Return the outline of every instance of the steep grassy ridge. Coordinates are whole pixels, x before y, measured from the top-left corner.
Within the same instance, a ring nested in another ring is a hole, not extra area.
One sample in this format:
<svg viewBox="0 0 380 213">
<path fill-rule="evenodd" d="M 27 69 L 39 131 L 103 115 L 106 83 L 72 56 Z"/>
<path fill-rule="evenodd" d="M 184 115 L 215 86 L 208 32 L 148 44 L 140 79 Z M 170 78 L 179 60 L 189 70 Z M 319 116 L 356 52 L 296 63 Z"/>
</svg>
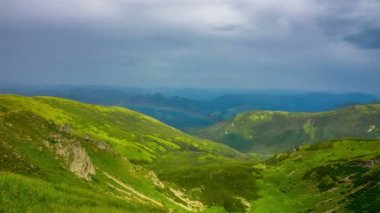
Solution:
<svg viewBox="0 0 380 213">
<path fill-rule="evenodd" d="M 254 111 L 243 113 L 230 120 L 208 127 L 194 131 L 197 135 L 217 141 L 221 142 L 242 151 L 247 152 L 251 151 L 265 153 L 274 153 L 277 151 L 289 150 L 303 144 L 311 144 L 327 140 L 345 138 L 366 138 L 368 139 L 380 137 L 380 104 L 375 104 L 371 105 L 359 105 L 326 112 L 316 113 L 297 113 L 270 111 Z"/>
</svg>

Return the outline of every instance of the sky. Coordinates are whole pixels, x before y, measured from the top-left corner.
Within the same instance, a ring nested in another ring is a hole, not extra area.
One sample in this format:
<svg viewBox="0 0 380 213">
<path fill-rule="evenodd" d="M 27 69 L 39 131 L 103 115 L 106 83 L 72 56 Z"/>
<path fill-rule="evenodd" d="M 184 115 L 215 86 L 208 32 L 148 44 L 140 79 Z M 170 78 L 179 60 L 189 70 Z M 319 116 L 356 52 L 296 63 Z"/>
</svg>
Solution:
<svg viewBox="0 0 380 213">
<path fill-rule="evenodd" d="M 380 0 L 162 0 L 0 0 L 0 82 L 10 84 L 61 84 L 112 85 L 134 87 L 173 87 L 269 89 L 294 89 L 324 91 L 359 91 L 380 93 Z"/>
</svg>

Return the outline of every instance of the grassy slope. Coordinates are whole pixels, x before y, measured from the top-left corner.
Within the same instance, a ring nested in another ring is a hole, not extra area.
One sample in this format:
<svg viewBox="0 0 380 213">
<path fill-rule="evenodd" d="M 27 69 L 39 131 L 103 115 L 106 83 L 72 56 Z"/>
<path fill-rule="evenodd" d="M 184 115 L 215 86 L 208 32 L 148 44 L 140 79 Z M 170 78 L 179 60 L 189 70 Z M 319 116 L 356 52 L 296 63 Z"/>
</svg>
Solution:
<svg viewBox="0 0 380 213">
<path fill-rule="evenodd" d="M 69 211 L 75 209 L 94 211 L 101 211 L 106 208 L 116 211 L 138 208 L 142 211 L 150 210 L 161 211 L 171 210 L 182 212 L 196 209 L 197 205 L 189 204 L 190 200 L 197 200 L 203 203 L 203 208 L 235 210 L 245 208 L 235 196 L 250 200 L 254 195 L 249 190 L 229 189 L 227 196 L 220 200 L 218 196 L 207 197 L 210 188 L 215 195 L 222 194 L 224 182 L 241 184 L 253 180 L 253 174 L 243 169 L 238 169 L 236 175 L 244 174 L 244 179 L 230 176 L 223 176 L 223 182 L 212 182 L 213 178 L 208 182 L 202 183 L 202 177 L 197 177 L 198 183 L 190 186 L 180 178 L 188 176 L 173 176 L 180 170 L 188 174 L 201 171 L 206 175 L 224 174 L 233 167 L 243 167 L 252 170 L 250 160 L 245 159 L 240 153 L 220 144 L 192 137 L 147 116 L 119 107 L 105 107 L 90 105 L 58 98 L 42 97 L 33 98 L 7 95 L 2 95 L 0 99 L 0 171 L 5 172 L 0 175 L 2 188 L 7 188 L 1 201 L 5 210 L 24 210 L 27 206 L 26 202 L 17 204 L 15 194 L 25 194 L 21 199 L 31 199 L 36 191 L 44 188 L 32 203 L 30 208 L 35 211 L 46 210 Z M 68 146 L 72 144 L 83 147 L 96 169 L 96 173 L 92 175 L 90 182 L 79 178 L 69 171 L 64 159 L 48 148 L 58 144 Z M 98 195 L 97 201 L 109 196 L 109 201 L 99 202 L 91 202 L 94 193 Z M 163 181 L 164 186 L 159 186 L 161 182 L 154 177 L 149 169 L 154 170 Z M 104 141 L 111 149 L 98 148 Z M 193 191 L 202 184 L 207 190 Z M 54 200 L 58 200 L 55 206 L 46 205 Z M 186 193 L 183 197 L 173 192 L 181 191 Z M 138 192 L 138 194 L 124 187 L 124 184 Z M 29 177 L 15 176 L 14 172 Z M 72 207 L 65 206 L 66 200 Z M 20 187 L 10 188 L 13 184 Z M 190 161 L 195 165 L 187 165 Z M 37 184 L 31 186 L 32 181 Z M 31 191 L 26 194 L 22 191 Z"/>
<path fill-rule="evenodd" d="M 122 199 L 116 197 L 94 192 L 89 190 L 74 187 L 64 184 L 53 184 L 43 180 L 34 178 L 27 177 L 10 173 L 2 173 L 0 176 L 0 211 L 3 212 L 165 212 L 164 209 L 159 209 L 155 207 L 140 203 L 126 202 Z"/>
<path fill-rule="evenodd" d="M 380 172 L 380 140 L 350 140 L 346 140 L 325 142 L 317 145 L 305 145 L 296 151 L 278 154 L 273 158 L 265 163 L 256 165 L 256 169 L 262 169 L 261 180 L 256 182 L 261 198 L 255 201 L 252 205 L 251 212 L 326 212 L 330 210 L 334 210 L 338 212 L 380 212 L 380 186 L 379 182 Z"/>
<path fill-rule="evenodd" d="M 197 135 L 217 141 L 221 142 L 242 151 L 252 151 L 266 153 L 275 153 L 273 152 L 288 150 L 303 144 L 310 144 L 332 139 L 347 138 L 366 138 L 368 139 L 380 137 L 380 104 L 375 104 L 371 105 L 361 105 L 320 113 L 295 113 L 283 112 L 261 111 L 254 111 L 243 113 L 230 120 L 195 131 Z"/>
<path fill-rule="evenodd" d="M 253 167 L 255 160 L 234 160 L 207 155 L 202 155 L 191 153 L 184 155 L 178 155 L 175 152 L 162 158 L 157 161 L 159 168 L 157 168 L 157 175 L 162 179 L 179 185 L 184 188 L 187 194 L 199 200 L 202 200 L 206 205 L 223 207 L 227 212 L 243 212 L 249 208 L 249 201 L 258 198 L 257 189 L 253 184 L 257 177 L 258 170 Z"/>
<path fill-rule="evenodd" d="M 154 119 L 139 113 L 120 107 L 104 107 L 95 105 L 91 105 L 59 98 L 41 97 L 32 98 L 26 97 L 4 95 L 0 97 L 1 105 L 0 112 L 7 113 L 16 110 L 23 110 L 32 112 L 48 120 L 61 125 L 68 124 L 76 134 L 81 136 L 88 135 L 97 140 L 105 140 L 110 143 L 121 153 L 128 153 L 128 158 L 133 161 L 140 161 L 151 162 L 154 157 L 170 150 L 189 149 L 200 151 L 211 152 L 217 154 L 234 156 L 239 154 L 231 149 L 219 145 L 215 143 L 190 136 L 183 133 Z"/>
<path fill-rule="evenodd" d="M 152 209 L 163 211 L 167 208 L 181 209 L 168 201 L 147 176 L 148 170 L 135 171 L 137 167 L 125 160 L 119 155 L 99 149 L 93 141 L 89 141 L 62 131 L 55 125 L 30 112 L 19 111 L 1 117 L 0 134 L 0 170 L 7 173 L 1 173 L 2 184 L 1 188 L 5 189 L 1 206 L 7 211 L 13 209 L 17 212 L 21 211 L 28 206 L 28 203 L 17 202 L 18 199 L 30 200 L 31 209 L 36 213 L 45 208 L 44 212 L 50 209 L 64 212 L 70 208 L 87 209 L 91 211 L 100 211 L 104 208 L 114 209 L 121 212 L 136 206 L 144 213 L 144 209 Z M 96 173 L 91 176 L 92 181 L 83 180 L 69 171 L 64 159 L 54 153 L 45 146 L 44 141 L 49 141 L 50 145 L 70 143 L 79 144 L 85 149 L 96 169 Z M 143 203 L 134 195 L 126 196 L 121 190 L 128 191 L 121 186 L 105 176 L 104 172 L 111 174 L 152 199 L 161 201 L 166 206 L 158 206 L 151 202 Z M 30 179 L 22 178 L 16 179 L 14 183 L 9 176 L 9 172 L 25 175 Z M 111 202 L 92 201 L 95 193 L 98 201 L 108 197 Z M 46 205 L 58 199 L 56 206 Z M 114 190 L 109 184 L 116 186 L 120 190 Z M 37 182 L 30 186 L 29 182 Z M 16 188 L 8 188 L 15 184 Z M 19 198 L 15 195 L 24 194 Z M 71 204 L 67 206 L 66 200 Z"/>
</svg>

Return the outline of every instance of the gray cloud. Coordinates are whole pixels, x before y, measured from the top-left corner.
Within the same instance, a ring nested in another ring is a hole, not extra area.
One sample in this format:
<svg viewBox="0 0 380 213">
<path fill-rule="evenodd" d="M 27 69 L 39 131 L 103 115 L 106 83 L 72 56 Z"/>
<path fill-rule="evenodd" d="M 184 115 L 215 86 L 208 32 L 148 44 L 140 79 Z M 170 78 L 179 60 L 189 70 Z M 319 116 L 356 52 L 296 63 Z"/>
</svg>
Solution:
<svg viewBox="0 0 380 213">
<path fill-rule="evenodd" d="M 0 4 L 0 78 L 5 81 L 21 83 L 41 83 L 110 84 L 132 86 L 169 86 L 269 88 L 328 90 L 351 90 L 380 91 L 379 85 L 372 80 L 380 78 L 378 57 L 379 57 L 380 2 L 372 0 L 355 1 L 295 0 L 282 1 L 276 0 L 233 0 L 166 0 L 162 1 L 144 0 L 2 0 Z"/>
<path fill-rule="evenodd" d="M 355 34 L 349 35 L 345 37 L 346 38 L 344 39 L 353 44 L 363 48 L 374 49 L 380 49 L 380 28 L 378 29 L 368 29 Z"/>
</svg>

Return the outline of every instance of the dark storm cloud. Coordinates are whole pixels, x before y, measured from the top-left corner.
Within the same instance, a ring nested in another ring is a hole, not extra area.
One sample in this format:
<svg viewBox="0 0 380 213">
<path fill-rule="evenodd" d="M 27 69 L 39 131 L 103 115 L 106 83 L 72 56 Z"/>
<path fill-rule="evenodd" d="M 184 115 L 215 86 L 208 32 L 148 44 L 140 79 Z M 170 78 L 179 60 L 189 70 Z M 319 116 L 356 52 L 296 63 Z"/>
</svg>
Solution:
<svg viewBox="0 0 380 213">
<path fill-rule="evenodd" d="M 23 83 L 43 83 L 110 84 L 140 86 L 165 86 L 226 87 L 343 90 L 379 90 L 377 83 L 372 80 L 380 78 L 379 67 L 379 56 L 380 2 L 371 0 L 356 1 L 352 0 L 325 1 L 321 0 L 289 0 L 285 2 L 277 0 L 176 0 L 172 1 L 134 0 L 1 0 L 0 6 L 0 78 L 4 81 Z"/>
<path fill-rule="evenodd" d="M 346 38 L 344 39 L 353 44 L 363 48 L 375 49 L 379 49 L 380 47 L 380 28 L 378 29 L 372 29 L 364 30 L 356 34 L 354 34 L 344 37 Z"/>
<path fill-rule="evenodd" d="M 379 16 L 380 8 L 380 1 L 372 1 L 339 0 L 335 1 L 321 1 L 328 14 L 319 17 L 318 20 L 319 25 L 324 32 L 329 36 L 342 38 L 343 40 L 348 42 L 361 48 L 365 48 L 374 49 L 379 48 L 380 14 Z"/>
</svg>

